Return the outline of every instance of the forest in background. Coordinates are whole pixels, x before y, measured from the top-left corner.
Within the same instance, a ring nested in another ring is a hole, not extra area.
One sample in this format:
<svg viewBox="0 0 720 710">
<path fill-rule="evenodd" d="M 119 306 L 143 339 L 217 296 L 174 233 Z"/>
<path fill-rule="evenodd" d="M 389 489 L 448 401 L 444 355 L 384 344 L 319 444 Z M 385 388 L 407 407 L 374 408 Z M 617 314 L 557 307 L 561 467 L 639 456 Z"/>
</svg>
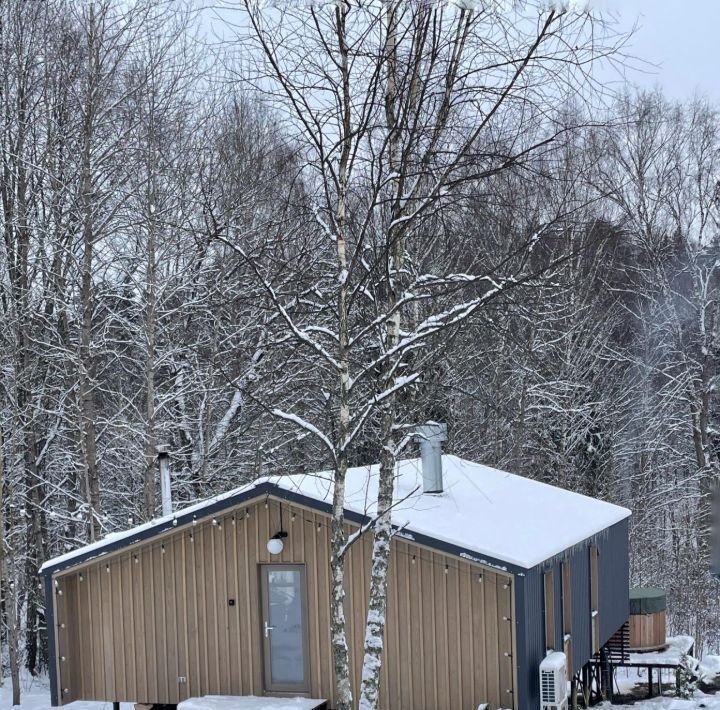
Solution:
<svg viewBox="0 0 720 710">
<path fill-rule="evenodd" d="M 32 673 L 44 668 L 43 598 L 37 571 L 45 559 L 159 514 L 155 446 L 166 442 L 172 450 L 173 497 L 178 507 L 268 473 L 309 473 L 334 466 L 325 438 L 342 424 L 327 347 L 337 320 L 336 297 L 350 283 L 350 343 L 360 343 L 353 397 L 378 402 L 389 391 L 372 383 L 388 358 L 371 359 L 379 301 L 386 302 L 391 277 L 381 275 L 385 248 L 372 235 L 372 221 L 390 207 L 367 201 L 376 184 L 373 136 L 356 153 L 366 161 L 348 190 L 348 234 L 367 234 L 354 272 L 339 274 L 322 204 L 327 186 L 286 111 L 288 97 L 271 88 L 248 44 L 229 37 L 203 39 L 203 21 L 191 4 L 143 2 L 52 2 L 0 2 L 0 199 L 3 214 L 0 278 L 0 658 L 22 648 L 22 661 Z M 405 295 L 392 308 L 403 313 L 402 333 L 422 333 L 424 349 L 407 348 L 393 370 L 397 397 L 394 427 L 432 420 L 448 422 L 451 453 L 631 507 L 631 582 L 668 589 L 671 631 L 695 635 L 698 650 L 719 651 L 718 583 L 709 575 L 709 501 L 718 476 L 717 377 L 720 270 L 720 122 L 717 108 L 701 97 L 675 104 L 656 91 L 607 90 L 587 67 L 620 56 L 622 40 L 605 27 L 608 44 L 574 60 L 577 72 L 550 91 L 537 81 L 554 57 L 542 56 L 478 135 L 457 169 L 463 179 L 450 179 L 404 241 Z M 368 407 L 346 450 L 348 466 L 380 461 L 384 412 Z M 497 13 L 486 20 L 510 48 L 526 28 Z M 460 120 L 431 157 L 437 161 L 476 127 Z M 323 101 L 304 109 L 314 119 Z M 416 456 L 412 443 L 400 455 Z"/>
</svg>

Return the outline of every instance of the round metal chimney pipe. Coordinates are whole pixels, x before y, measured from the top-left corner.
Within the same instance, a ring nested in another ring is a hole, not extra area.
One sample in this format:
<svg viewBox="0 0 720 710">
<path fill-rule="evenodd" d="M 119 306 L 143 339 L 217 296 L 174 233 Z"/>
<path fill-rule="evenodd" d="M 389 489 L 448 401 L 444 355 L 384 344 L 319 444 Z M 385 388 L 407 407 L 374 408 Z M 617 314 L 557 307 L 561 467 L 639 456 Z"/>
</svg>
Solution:
<svg viewBox="0 0 720 710">
<path fill-rule="evenodd" d="M 435 422 L 429 422 L 417 427 L 414 434 L 420 445 L 422 465 L 423 487 L 423 493 L 441 493 L 443 489 L 442 450 L 442 443 L 447 440 L 447 425 Z"/>
<path fill-rule="evenodd" d="M 162 512 L 162 516 L 167 516 L 172 514 L 172 499 L 169 456 L 170 452 L 170 446 L 166 444 L 156 446 L 157 457 L 159 466 L 161 492 Z"/>
</svg>

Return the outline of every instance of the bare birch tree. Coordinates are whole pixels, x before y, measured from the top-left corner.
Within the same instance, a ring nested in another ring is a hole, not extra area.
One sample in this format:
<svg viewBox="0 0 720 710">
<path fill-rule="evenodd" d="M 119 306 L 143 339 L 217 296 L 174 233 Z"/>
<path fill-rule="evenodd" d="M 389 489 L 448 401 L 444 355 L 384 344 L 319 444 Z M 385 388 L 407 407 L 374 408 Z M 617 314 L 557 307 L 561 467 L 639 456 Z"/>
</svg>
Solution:
<svg viewBox="0 0 720 710">
<path fill-rule="evenodd" d="M 438 335 L 453 330 L 506 290 L 541 276 L 513 254 L 481 271 L 454 273 L 421 258 L 432 251 L 444 214 L 462 208 L 465 186 L 479 184 L 505 171 L 518 170 L 536 153 L 549 150 L 569 126 L 547 119 L 547 107 L 582 85 L 585 67 L 607 48 L 590 41 L 590 30 L 598 30 L 590 16 L 555 9 L 529 8 L 524 16 L 489 8 L 452 8 L 399 2 L 368 6 L 338 5 L 267 9 L 247 2 L 236 42 L 242 53 L 241 76 L 253 85 L 260 99 L 277 114 L 284 130 L 300 147 L 308 193 L 311 240 L 322 257 L 312 296 L 297 298 L 278 291 L 264 256 L 243 242 L 242 232 L 227 240 L 252 267 L 285 328 L 279 342 L 293 341 L 323 373 L 321 393 L 333 401 L 334 418 L 328 423 L 279 406 L 274 416 L 317 438 L 331 458 L 333 473 L 331 632 L 338 708 L 377 708 L 382 655 L 395 463 L 408 438 L 398 396 L 422 378 L 422 369 L 409 366 L 410 359 L 427 367 Z M 357 439 L 370 428 L 378 433 L 380 461 L 379 493 L 372 525 L 373 556 L 362 678 L 353 695 L 345 631 L 343 562 L 349 544 L 344 521 L 345 476 Z"/>
</svg>

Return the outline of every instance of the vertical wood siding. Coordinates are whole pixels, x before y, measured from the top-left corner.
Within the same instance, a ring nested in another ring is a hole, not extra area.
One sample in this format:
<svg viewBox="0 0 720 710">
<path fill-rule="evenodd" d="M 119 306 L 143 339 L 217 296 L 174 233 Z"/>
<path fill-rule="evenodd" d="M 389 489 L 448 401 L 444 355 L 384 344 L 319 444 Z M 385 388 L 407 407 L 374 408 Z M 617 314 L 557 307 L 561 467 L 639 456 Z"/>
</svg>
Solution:
<svg viewBox="0 0 720 710">
<path fill-rule="evenodd" d="M 283 503 L 283 527 L 289 534 L 281 555 L 269 556 L 265 542 L 280 528 L 278 501 L 256 502 L 189 526 L 90 562 L 56 577 L 56 612 L 59 670 L 60 703 L 81 699 L 176 703 L 187 697 L 209 694 L 263 695 L 262 642 L 258 564 L 265 563 L 302 563 L 306 565 L 311 696 L 333 699 L 333 674 L 330 650 L 329 597 L 329 521 L 326 515 Z M 382 672 L 382 707 L 386 710 L 457 710 L 488 702 L 494 707 L 514 707 L 513 589 L 511 576 L 459 558 L 443 555 L 398 537 L 393 541 L 389 581 L 385 660 Z M 362 663 L 370 552 L 369 537 L 353 544 L 346 566 L 348 594 L 346 604 L 354 690 L 357 694 Z"/>
</svg>

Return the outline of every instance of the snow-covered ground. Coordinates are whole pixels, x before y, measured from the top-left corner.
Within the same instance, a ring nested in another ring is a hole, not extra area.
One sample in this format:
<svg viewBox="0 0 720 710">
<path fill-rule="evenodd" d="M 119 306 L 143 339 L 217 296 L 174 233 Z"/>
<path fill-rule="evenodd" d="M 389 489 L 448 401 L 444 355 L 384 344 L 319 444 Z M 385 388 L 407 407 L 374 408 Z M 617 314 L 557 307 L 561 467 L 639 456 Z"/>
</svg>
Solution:
<svg viewBox="0 0 720 710">
<path fill-rule="evenodd" d="M 663 695 L 649 699 L 642 698 L 647 692 L 647 670 L 643 668 L 618 668 L 615 672 L 615 690 L 623 695 L 634 695 L 639 698 L 631 705 L 635 710 L 720 710 L 720 691 L 713 694 L 696 691 L 691 699 L 685 700 L 675 697 L 675 671 L 671 669 L 662 669 Z M 683 652 L 687 652 L 693 644 L 693 639 L 687 636 L 668 637 L 668 646 L 664 651 L 639 654 L 631 653 L 631 661 L 637 663 L 645 661 L 657 663 L 678 663 Z M 709 685 L 719 686 L 720 656 L 706 655 L 697 667 L 701 680 Z M 597 707 L 607 710 L 619 707 L 604 703 Z M 657 668 L 653 673 L 655 692 L 657 694 Z"/>
<path fill-rule="evenodd" d="M 595 707 L 601 710 L 616 710 L 623 707 L 631 707 L 636 710 L 720 710 L 720 694 L 711 695 L 707 695 L 697 691 L 692 699 L 684 700 L 670 695 L 637 701 L 630 706 L 611 705 L 610 703 L 603 703 Z"/>
<path fill-rule="evenodd" d="M 36 678 L 26 675 L 21 679 L 21 710 L 51 710 L 49 685 L 47 677 Z M 0 710 L 9 710 L 12 706 L 12 690 L 10 678 L 5 678 L 0 689 Z M 101 702 L 77 702 L 69 706 L 74 710 L 111 710 L 113 704 Z M 133 710 L 133 705 L 123 703 L 120 710 Z"/>
<path fill-rule="evenodd" d="M 227 696 L 205 696 L 201 698 L 195 698 L 184 701 L 178 706 L 178 710 L 312 710 L 320 704 L 321 700 L 296 697 L 292 698 L 273 698 L 250 696 L 239 698 Z"/>
<path fill-rule="evenodd" d="M 263 698 L 244 698 L 242 704 L 238 704 L 236 699 L 214 696 L 206 698 L 188 700 L 181 704 L 182 710 L 308 710 L 317 706 L 320 701 L 303 698 L 288 698 L 283 700 Z M 50 710 L 50 694 L 47 677 L 33 678 L 28 675 L 21 680 L 22 689 L 20 709 L 25 710 Z M 67 706 L 73 710 L 111 710 L 113 703 L 78 701 Z M 6 677 L 0 689 L 0 710 L 10 710 L 12 701 L 12 691 L 10 679 Z M 121 703 L 121 710 L 133 710 L 133 704 Z"/>
</svg>

